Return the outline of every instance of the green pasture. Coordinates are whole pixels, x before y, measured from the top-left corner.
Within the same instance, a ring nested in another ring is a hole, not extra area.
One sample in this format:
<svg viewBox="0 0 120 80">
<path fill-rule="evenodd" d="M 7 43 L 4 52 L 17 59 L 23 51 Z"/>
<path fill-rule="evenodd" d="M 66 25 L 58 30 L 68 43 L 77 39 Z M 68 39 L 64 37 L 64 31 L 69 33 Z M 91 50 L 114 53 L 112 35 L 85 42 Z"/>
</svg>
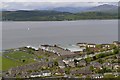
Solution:
<svg viewBox="0 0 120 80">
<path fill-rule="evenodd" d="M 11 69 L 9 68 L 16 67 L 22 65 L 28 64 L 34 62 L 35 62 L 34 59 L 34 55 L 32 54 L 27 53 L 18 51 L 15 51 L 15 52 L 4 54 L 3 55 L 1 58 L 2 58 L 2 68 L 3 72 L 5 70 Z"/>
</svg>

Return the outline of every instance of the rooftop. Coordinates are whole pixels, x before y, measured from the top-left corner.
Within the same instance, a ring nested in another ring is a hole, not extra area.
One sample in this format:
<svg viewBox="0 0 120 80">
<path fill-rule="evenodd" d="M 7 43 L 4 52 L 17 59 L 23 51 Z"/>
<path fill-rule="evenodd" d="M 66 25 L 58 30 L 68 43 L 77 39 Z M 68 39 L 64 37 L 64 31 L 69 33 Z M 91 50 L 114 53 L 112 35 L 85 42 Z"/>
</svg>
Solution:
<svg viewBox="0 0 120 80">
<path fill-rule="evenodd" d="M 60 45 L 58 46 L 64 49 L 64 50 L 68 50 L 72 52 L 77 52 L 82 51 L 86 48 L 83 47 L 83 48 L 78 47 L 80 46 L 74 45 Z"/>
</svg>

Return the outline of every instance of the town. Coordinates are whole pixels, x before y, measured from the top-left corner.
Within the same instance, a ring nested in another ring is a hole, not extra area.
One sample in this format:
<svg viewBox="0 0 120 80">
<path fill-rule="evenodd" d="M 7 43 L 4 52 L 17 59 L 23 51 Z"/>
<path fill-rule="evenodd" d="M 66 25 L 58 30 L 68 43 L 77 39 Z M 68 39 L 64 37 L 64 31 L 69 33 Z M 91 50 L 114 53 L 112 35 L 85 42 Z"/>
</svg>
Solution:
<svg viewBox="0 0 120 80">
<path fill-rule="evenodd" d="M 12 49 L 4 50 L 2 56 L 3 62 L 2 69 L 2 77 L 5 78 L 63 78 L 88 78 L 92 79 L 111 78 L 120 78 L 120 65 L 119 67 L 120 60 L 119 62 L 120 56 L 119 52 L 120 50 L 120 42 L 118 41 L 113 41 L 113 43 L 109 44 L 103 44 L 85 43 L 77 43 L 74 45 L 56 45 L 58 44 L 52 45 L 44 44 L 37 47 L 29 46 Z"/>
</svg>

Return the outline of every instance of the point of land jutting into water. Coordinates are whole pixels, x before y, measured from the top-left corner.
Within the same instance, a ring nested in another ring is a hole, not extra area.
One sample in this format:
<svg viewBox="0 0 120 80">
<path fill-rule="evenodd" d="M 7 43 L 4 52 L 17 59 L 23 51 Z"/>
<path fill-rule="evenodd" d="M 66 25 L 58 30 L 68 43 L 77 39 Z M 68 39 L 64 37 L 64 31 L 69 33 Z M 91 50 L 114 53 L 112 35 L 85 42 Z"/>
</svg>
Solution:
<svg viewBox="0 0 120 80">
<path fill-rule="evenodd" d="M 108 44 L 103 44 L 85 43 L 78 43 L 74 45 L 52 45 L 44 44 L 46 45 L 41 45 L 38 47 L 29 46 L 17 48 L 9 49 L 3 51 L 2 61 L 3 61 L 2 69 L 3 75 L 2 73 L 3 78 L 35 78 L 33 77 L 42 78 L 55 78 L 65 77 L 82 78 L 84 77 L 89 78 L 109 78 L 107 77 L 114 78 L 119 78 L 119 73 L 120 69 L 119 62 L 120 57 L 119 53 L 120 49 L 120 42 L 116 41 L 112 42 L 114 43 Z"/>
</svg>

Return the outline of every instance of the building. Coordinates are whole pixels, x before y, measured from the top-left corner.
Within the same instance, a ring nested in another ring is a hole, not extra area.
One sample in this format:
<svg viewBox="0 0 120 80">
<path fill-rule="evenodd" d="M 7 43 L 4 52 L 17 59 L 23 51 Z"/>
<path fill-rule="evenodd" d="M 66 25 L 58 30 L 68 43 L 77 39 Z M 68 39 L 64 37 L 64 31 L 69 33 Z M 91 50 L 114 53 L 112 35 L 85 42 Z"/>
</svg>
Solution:
<svg viewBox="0 0 120 80">
<path fill-rule="evenodd" d="M 51 76 L 51 72 L 48 70 L 44 70 L 46 71 L 36 72 L 33 73 L 29 76 L 32 77 L 46 77 Z"/>
<path fill-rule="evenodd" d="M 101 74 L 93 74 L 92 77 L 94 79 L 99 79 L 105 77 Z"/>
<path fill-rule="evenodd" d="M 74 61 L 70 61 L 68 65 L 70 67 L 75 67 L 75 65 Z"/>
<path fill-rule="evenodd" d="M 41 77 L 42 76 L 42 72 L 35 72 L 31 74 L 30 77 Z"/>
<path fill-rule="evenodd" d="M 31 48 L 37 51 L 39 50 L 39 47 L 27 46 L 25 47 L 30 48 Z"/>
<path fill-rule="evenodd" d="M 120 42 L 118 41 L 114 41 L 113 44 L 118 47 L 119 45 L 120 47 Z"/>
<path fill-rule="evenodd" d="M 104 62 L 106 63 L 103 63 L 103 67 L 108 69 L 112 69 L 112 64 L 108 62 Z"/>
<path fill-rule="evenodd" d="M 73 75 L 88 75 L 92 74 L 92 71 L 83 69 L 78 69 L 80 70 L 74 70 L 70 71 L 70 74 Z"/>
<path fill-rule="evenodd" d="M 87 44 L 87 47 L 90 48 L 95 48 L 96 46 L 96 44 Z"/>
<path fill-rule="evenodd" d="M 120 54 L 118 54 L 116 55 L 117 59 L 120 59 Z"/>
<path fill-rule="evenodd" d="M 59 68 L 62 68 L 60 69 L 65 68 L 65 63 L 62 61 L 58 61 L 58 64 Z"/>
<path fill-rule="evenodd" d="M 77 66 L 86 66 L 87 64 L 85 60 L 79 60 L 81 61 L 77 62 Z"/>
<path fill-rule="evenodd" d="M 55 46 L 43 45 L 42 44 L 40 48 L 45 51 L 51 52 L 58 55 L 59 56 L 65 56 L 74 55 L 75 53 L 68 51 L 70 50 L 65 50 L 57 46 L 58 47 Z"/>
<path fill-rule="evenodd" d="M 113 69 L 117 70 L 118 69 L 120 68 L 119 63 L 113 63 Z"/>
<path fill-rule="evenodd" d="M 78 46 L 82 47 L 86 47 L 87 45 L 87 43 L 77 43 Z"/>
<path fill-rule="evenodd" d="M 64 45 L 66 46 L 59 45 L 59 47 L 65 50 L 67 50 L 74 53 L 81 52 L 85 51 L 87 49 L 85 47 L 81 47 L 76 45 Z"/>
<path fill-rule="evenodd" d="M 65 75 L 65 70 L 63 69 L 58 69 L 57 72 L 56 70 L 54 74 L 57 75 L 61 75 L 59 76 L 64 75 Z"/>
<path fill-rule="evenodd" d="M 102 64 L 101 64 L 98 62 L 91 62 L 90 65 L 94 67 L 96 69 L 102 69 Z"/>
<path fill-rule="evenodd" d="M 42 75 L 46 77 L 49 76 L 51 76 L 52 75 L 50 71 L 48 70 L 44 70 L 46 71 L 42 71 Z"/>
<path fill-rule="evenodd" d="M 48 67 L 50 67 L 50 68 L 54 66 L 54 62 L 48 62 Z"/>
<path fill-rule="evenodd" d="M 110 44 L 102 44 L 102 48 L 104 49 L 105 48 L 110 48 Z"/>
</svg>

